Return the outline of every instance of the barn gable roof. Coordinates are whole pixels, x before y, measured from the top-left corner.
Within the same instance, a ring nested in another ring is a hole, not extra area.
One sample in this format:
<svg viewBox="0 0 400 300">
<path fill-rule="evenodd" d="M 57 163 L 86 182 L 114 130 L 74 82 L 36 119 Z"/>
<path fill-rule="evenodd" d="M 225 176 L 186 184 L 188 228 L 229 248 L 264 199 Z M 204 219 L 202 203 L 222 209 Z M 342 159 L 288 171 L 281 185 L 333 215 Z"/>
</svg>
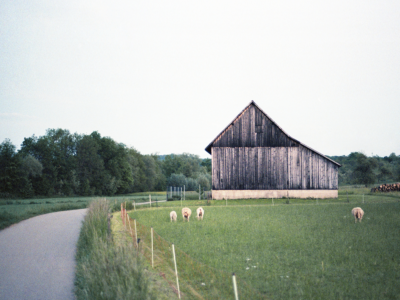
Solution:
<svg viewBox="0 0 400 300">
<path fill-rule="evenodd" d="M 308 149 L 326 159 L 330 161 L 336 165 L 340 167 L 341 165 L 331 159 L 309 147 L 305 145 L 299 141 L 295 139 L 290 136 L 261 109 L 254 101 L 251 101 L 225 129 L 204 149 L 211 155 L 211 148 L 217 146 L 220 142 L 226 136 L 228 132 L 232 132 L 234 130 L 234 126 L 238 123 L 249 108 L 253 106 L 259 111 L 262 117 L 266 119 L 271 126 L 269 127 L 274 127 L 278 130 L 274 133 L 280 135 L 280 141 L 281 145 L 278 144 L 272 145 L 276 147 L 279 146 L 284 146 L 288 147 L 295 146 L 302 146 Z M 252 131 L 256 132 L 256 126 L 250 126 L 251 130 Z M 234 142 L 232 146 L 234 148 Z"/>
</svg>

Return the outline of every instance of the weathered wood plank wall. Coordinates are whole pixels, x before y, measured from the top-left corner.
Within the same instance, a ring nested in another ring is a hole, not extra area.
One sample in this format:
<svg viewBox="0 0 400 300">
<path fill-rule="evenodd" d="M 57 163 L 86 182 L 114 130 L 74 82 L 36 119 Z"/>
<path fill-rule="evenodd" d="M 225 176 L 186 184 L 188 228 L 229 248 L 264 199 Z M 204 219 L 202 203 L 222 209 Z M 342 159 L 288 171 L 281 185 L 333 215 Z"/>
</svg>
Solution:
<svg viewBox="0 0 400 300">
<path fill-rule="evenodd" d="M 299 147 L 212 147 L 212 160 L 213 164 L 212 173 L 212 185 L 214 190 L 269 190 L 292 189 L 296 190 L 311 189 L 338 189 L 338 166 L 314 152 L 300 145 Z"/>
<path fill-rule="evenodd" d="M 225 132 L 218 137 L 213 143 L 213 147 L 297 147 L 300 145 L 283 133 L 281 129 L 272 122 L 258 109 L 254 105 L 250 105 L 233 124 L 227 128 Z"/>
</svg>

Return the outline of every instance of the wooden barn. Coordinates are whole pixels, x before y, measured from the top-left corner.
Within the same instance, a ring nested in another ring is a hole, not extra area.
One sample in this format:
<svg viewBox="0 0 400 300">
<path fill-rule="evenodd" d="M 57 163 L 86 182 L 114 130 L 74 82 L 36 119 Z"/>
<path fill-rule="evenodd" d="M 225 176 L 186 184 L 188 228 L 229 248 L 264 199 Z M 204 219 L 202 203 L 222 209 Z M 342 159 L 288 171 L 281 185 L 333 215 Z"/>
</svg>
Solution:
<svg viewBox="0 0 400 300">
<path fill-rule="evenodd" d="M 265 113 L 253 101 L 204 149 L 212 155 L 212 199 L 278 198 L 286 197 L 295 198 L 338 198 L 338 170 L 340 164 L 321 154 L 288 135 Z"/>
</svg>

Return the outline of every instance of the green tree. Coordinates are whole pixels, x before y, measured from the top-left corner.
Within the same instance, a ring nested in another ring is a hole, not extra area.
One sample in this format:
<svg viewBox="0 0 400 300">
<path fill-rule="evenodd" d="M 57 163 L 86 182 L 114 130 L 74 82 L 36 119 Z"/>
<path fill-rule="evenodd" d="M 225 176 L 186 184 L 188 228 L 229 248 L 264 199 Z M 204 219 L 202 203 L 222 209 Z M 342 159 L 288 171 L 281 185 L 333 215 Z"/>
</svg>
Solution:
<svg viewBox="0 0 400 300">
<path fill-rule="evenodd" d="M 198 184 L 201 186 L 202 190 L 207 190 L 207 191 L 211 189 L 211 176 L 207 174 L 200 174 L 198 178 L 197 179 Z"/>
<path fill-rule="evenodd" d="M 31 155 L 26 155 L 28 156 L 23 157 L 21 161 L 21 169 L 25 171 L 23 172 L 26 172 L 27 176 L 31 176 L 33 177 L 40 176 L 42 175 L 43 167 L 39 160 L 38 160 Z"/>
<path fill-rule="evenodd" d="M 143 157 L 140 153 L 140 152 L 133 148 L 131 148 L 127 150 L 128 155 L 127 156 L 127 160 L 130 166 L 131 172 L 131 173 L 133 180 L 129 187 L 128 193 L 129 192 L 141 192 L 146 190 L 146 176 L 144 171 L 145 169 L 145 165 L 143 161 Z"/>
<path fill-rule="evenodd" d="M 0 146 L 0 192 L 6 195 L 11 195 L 16 194 L 20 186 L 21 175 L 20 170 L 20 165 L 21 163 L 18 156 L 17 157 L 16 148 L 9 139 L 5 139 Z"/>
<path fill-rule="evenodd" d="M 363 184 L 367 185 L 375 183 L 376 177 L 374 173 L 374 169 L 378 166 L 377 160 L 374 158 L 368 158 L 365 154 L 359 153 L 358 152 L 356 159 L 354 168 L 352 176 L 353 178 L 353 182 L 357 184 Z"/>
<path fill-rule="evenodd" d="M 179 187 L 183 187 L 185 184 L 185 189 L 187 184 L 186 180 L 186 176 L 182 174 L 177 174 L 173 173 L 168 179 L 168 186 Z"/>
<path fill-rule="evenodd" d="M 207 173 L 210 173 L 211 175 L 212 169 L 212 163 L 210 158 L 206 158 L 202 160 L 201 165 L 202 166 L 206 168 Z"/>
<path fill-rule="evenodd" d="M 100 146 L 98 153 L 104 162 L 105 174 L 105 178 L 107 178 L 107 186 L 113 188 L 105 190 L 105 194 L 112 195 L 115 193 L 119 193 L 119 194 L 128 192 L 130 186 L 133 182 L 133 179 L 131 167 L 128 161 L 128 151 L 124 144 L 117 144 L 115 141 L 108 137 L 101 138 L 97 132 L 90 134 L 97 142 Z"/>
<path fill-rule="evenodd" d="M 108 178 L 104 178 L 105 174 L 104 162 L 99 153 L 100 146 L 95 139 L 91 136 L 86 135 L 79 142 L 77 146 L 77 153 L 76 157 L 77 161 L 77 173 L 80 184 L 80 194 L 87 195 L 91 191 L 97 195 L 101 195 Z"/>
<path fill-rule="evenodd" d="M 72 185 L 71 184 L 71 180 L 72 170 L 76 170 L 76 151 L 77 143 L 81 138 L 78 134 L 71 135 L 68 130 L 58 129 L 48 129 L 45 135 L 38 138 L 34 135 L 29 138 L 25 138 L 22 144 L 20 152 L 24 156 L 31 155 L 41 163 L 43 167 L 41 179 L 32 180 L 35 191 L 43 195 L 64 194 L 71 194 Z"/>
</svg>

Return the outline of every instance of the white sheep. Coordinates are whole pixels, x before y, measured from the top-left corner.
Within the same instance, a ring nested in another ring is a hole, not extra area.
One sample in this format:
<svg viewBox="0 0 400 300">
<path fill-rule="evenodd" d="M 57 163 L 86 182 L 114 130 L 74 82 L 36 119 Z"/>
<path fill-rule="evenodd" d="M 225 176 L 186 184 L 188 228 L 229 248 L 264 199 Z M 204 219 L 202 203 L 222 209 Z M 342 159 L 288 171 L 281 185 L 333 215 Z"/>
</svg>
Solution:
<svg viewBox="0 0 400 300">
<path fill-rule="evenodd" d="M 197 212 L 197 219 L 199 220 L 203 220 L 204 213 L 204 209 L 201 207 L 199 207 L 196 212 Z"/>
<path fill-rule="evenodd" d="M 173 221 L 175 221 L 177 220 L 177 213 L 175 211 L 171 211 L 170 214 L 171 223 Z"/>
<path fill-rule="evenodd" d="M 182 209 L 182 213 L 183 219 L 184 222 L 186 218 L 187 219 L 188 223 L 191 215 L 191 210 L 188 208 L 186 207 Z"/>
<path fill-rule="evenodd" d="M 355 218 L 355 221 L 356 223 L 358 219 L 361 223 L 362 217 L 363 219 L 364 212 L 360 207 L 356 207 L 354 208 L 353 208 L 351 212 L 352 214 Z"/>
</svg>

